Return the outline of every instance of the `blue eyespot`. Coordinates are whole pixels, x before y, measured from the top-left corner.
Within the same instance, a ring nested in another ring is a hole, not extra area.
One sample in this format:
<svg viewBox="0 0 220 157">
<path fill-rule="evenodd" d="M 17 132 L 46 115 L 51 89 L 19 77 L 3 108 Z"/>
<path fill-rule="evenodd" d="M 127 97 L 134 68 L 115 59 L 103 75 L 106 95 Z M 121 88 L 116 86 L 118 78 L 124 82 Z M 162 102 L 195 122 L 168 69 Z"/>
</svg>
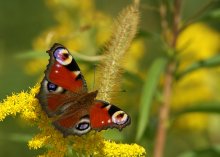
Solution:
<svg viewBox="0 0 220 157">
<path fill-rule="evenodd" d="M 72 131 L 75 133 L 73 134 L 81 135 L 86 133 L 90 131 L 91 130 L 90 121 L 88 116 L 83 117 L 80 121 L 79 119 L 79 121 L 75 126 Z"/>
<path fill-rule="evenodd" d="M 89 128 L 90 127 L 89 123 L 83 122 L 85 123 L 81 123 L 76 126 L 76 129 L 81 130 L 85 130 Z"/>
<path fill-rule="evenodd" d="M 48 90 L 48 91 L 53 92 L 51 91 L 56 91 L 56 90 L 58 86 L 52 83 L 48 82 L 47 86 Z"/>
</svg>

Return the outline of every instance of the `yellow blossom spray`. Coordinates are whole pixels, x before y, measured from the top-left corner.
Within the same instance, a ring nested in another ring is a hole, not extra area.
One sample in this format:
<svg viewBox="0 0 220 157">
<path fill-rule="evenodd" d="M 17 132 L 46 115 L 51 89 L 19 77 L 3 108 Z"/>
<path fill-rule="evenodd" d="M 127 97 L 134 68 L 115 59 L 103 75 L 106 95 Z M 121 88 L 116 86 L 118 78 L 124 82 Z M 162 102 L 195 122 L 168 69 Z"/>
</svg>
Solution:
<svg viewBox="0 0 220 157">
<path fill-rule="evenodd" d="M 23 119 L 29 122 L 30 124 L 35 125 L 39 128 L 40 132 L 31 139 L 28 143 L 29 149 L 38 149 L 43 147 L 47 148 L 47 152 L 39 156 L 44 157 L 52 157 L 73 156 L 72 151 L 73 149 L 77 154 L 79 156 L 97 156 L 104 157 L 102 156 L 110 157 L 119 156 L 123 157 L 136 156 L 145 156 L 146 153 L 144 148 L 136 144 L 118 144 L 113 141 L 105 140 L 100 133 L 93 131 L 81 137 L 77 136 L 69 136 L 64 138 L 60 132 L 55 129 L 51 124 L 51 120 L 47 116 L 42 110 L 38 101 L 35 97 L 39 90 L 39 83 L 28 92 L 23 92 L 7 97 L 0 105 L 0 121 L 4 120 L 9 114 L 14 116 L 19 113 Z M 103 76 L 100 80 L 100 91 L 109 91 L 116 88 L 116 86 L 118 83 L 118 77 L 120 73 L 120 62 L 128 49 L 131 42 L 135 35 L 138 23 L 139 16 L 138 12 L 137 5 L 132 5 L 124 10 L 120 16 L 116 23 L 116 28 L 111 40 L 108 46 L 105 55 L 105 59 L 102 61 L 100 70 Z M 108 101 L 111 99 L 111 95 L 107 92 L 101 92 L 98 99 L 102 99 Z"/>
</svg>

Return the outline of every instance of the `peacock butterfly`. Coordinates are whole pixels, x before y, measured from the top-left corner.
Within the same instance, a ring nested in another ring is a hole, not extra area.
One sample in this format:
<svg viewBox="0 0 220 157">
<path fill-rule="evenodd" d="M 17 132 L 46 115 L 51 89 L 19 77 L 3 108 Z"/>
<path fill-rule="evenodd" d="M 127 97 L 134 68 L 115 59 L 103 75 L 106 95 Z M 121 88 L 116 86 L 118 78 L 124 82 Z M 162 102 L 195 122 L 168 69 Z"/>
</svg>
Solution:
<svg viewBox="0 0 220 157">
<path fill-rule="evenodd" d="M 53 117 L 53 121 L 52 123 L 55 127 L 57 129 L 62 132 L 64 137 L 71 135 L 82 135 L 87 133 L 91 130 L 95 130 L 100 131 L 104 129 L 112 128 L 116 128 L 122 130 L 126 126 L 130 124 L 131 120 L 128 114 L 116 106 L 102 100 L 97 100 L 96 97 L 99 91 L 88 92 L 87 85 L 85 80 L 81 72 L 79 67 L 74 59 L 67 49 L 61 44 L 55 43 L 47 52 L 50 56 L 49 63 L 45 72 L 45 76 L 42 81 L 39 93 L 36 96 L 43 109 L 49 117 Z"/>
</svg>

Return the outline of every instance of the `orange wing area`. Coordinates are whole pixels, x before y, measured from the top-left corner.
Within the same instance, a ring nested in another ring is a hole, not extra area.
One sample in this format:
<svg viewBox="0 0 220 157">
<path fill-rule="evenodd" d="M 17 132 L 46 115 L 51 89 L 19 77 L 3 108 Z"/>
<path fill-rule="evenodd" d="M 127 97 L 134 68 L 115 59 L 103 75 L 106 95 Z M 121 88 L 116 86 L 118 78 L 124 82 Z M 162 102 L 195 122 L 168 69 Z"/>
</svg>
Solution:
<svg viewBox="0 0 220 157">
<path fill-rule="evenodd" d="M 61 119 L 57 120 L 57 124 L 61 127 L 66 128 L 70 128 L 74 126 L 79 120 L 79 118 L 73 115 L 69 115 L 71 116 L 67 116 Z"/>
<path fill-rule="evenodd" d="M 103 107 L 104 105 L 104 103 L 100 102 L 94 102 L 94 105 L 91 106 L 90 111 L 90 118 L 91 128 L 96 129 L 106 128 L 107 127 L 111 125 L 112 123 L 112 121 L 107 108 Z"/>
<path fill-rule="evenodd" d="M 48 98 L 48 107 L 49 111 L 56 112 L 54 111 L 58 111 L 56 110 L 63 105 L 62 102 L 64 96 L 62 95 L 49 95 Z"/>
<path fill-rule="evenodd" d="M 83 120 L 82 122 L 83 118 L 88 116 L 88 114 L 87 110 L 81 109 L 77 110 L 71 110 L 67 113 L 60 116 L 57 120 L 53 122 L 53 124 L 55 127 L 56 128 L 62 132 L 64 137 L 65 137 L 72 134 L 73 135 L 81 135 L 90 131 L 89 122 L 87 122 L 87 126 L 88 126 L 85 130 L 78 128 L 77 127 L 84 123 Z M 81 119 L 81 123 L 80 122 Z"/>
<path fill-rule="evenodd" d="M 62 87 L 67 90 L 74 92 L 78 92 L 78 91 L 82 90 L 83 86 L 83 80 L 81 79 L 76 79 L 77 77 L 77 75 L 73 72 L 70 71 L 65 67 L 56 61 L 55 62 L 52 66 L 50 70 L 49 76 L 49 80 L 55 84 L 56 84 Z"/>
</svg>

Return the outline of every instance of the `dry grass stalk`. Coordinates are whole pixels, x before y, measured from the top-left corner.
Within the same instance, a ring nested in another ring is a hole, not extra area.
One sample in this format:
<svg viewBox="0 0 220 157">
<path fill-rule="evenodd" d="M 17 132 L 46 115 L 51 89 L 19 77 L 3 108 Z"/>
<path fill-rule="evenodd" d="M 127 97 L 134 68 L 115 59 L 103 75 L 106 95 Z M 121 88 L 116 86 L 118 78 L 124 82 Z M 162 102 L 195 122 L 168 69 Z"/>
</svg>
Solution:
<svg viewBox="0 0 220 157">
<path fill-rule="evenodd" d="M 121 12 L 118 18 L 115 22 L 114 24 L 113 34 L 111 39 L 109 43 L 107 44 L 105 54 L 104 52 L 105 57 L 101 62 L 99 68 L 99 94 L 98 98 L 103 100 L 110 101 L 113 93 L 115 93 L 110 91 L 118 91 L 119 89 L 121 74 L 122 73 L 121 66 L 121 62 L 125 56 L 128 49 L 136 33 L 139 20 L 139 12 L 136 4 L 135 4 L 128 7 Z"/>
</svg>

